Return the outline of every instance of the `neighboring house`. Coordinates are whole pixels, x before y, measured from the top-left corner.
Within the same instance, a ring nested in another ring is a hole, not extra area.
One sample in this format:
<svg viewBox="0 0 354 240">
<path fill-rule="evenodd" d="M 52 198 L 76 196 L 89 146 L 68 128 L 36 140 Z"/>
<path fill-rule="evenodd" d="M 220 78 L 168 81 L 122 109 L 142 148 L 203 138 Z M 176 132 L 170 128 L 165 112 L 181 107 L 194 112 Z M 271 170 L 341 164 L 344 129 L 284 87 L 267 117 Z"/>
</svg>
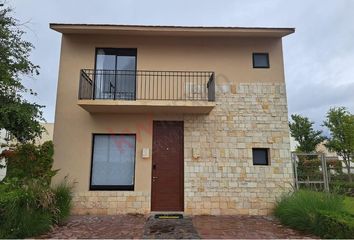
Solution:
<svg viewBox="0 0 354 240">
<path fill-rule="evenodd" d="M 290 138 L 290 148 L 291 152 L 295 152 L 297 148 L 299 145 L 298 141 L 296 141 L 291 135 Z"/>
<path fill-rule="evenodd" d="M 9 135 L 8 132 L 3 129 L 0 129 L 0 154 L 5 148 L 5 146 L 2 146 L 6 144 L 8 139 L 9 139 Z M 0 168 L 0 181 L 4 180 L 3 179 L 6 175 L 6 168 Z M 0 159 L 0 165 L 5 166 L 5 161 L 4 159 Z"/>
<path fill-rule="evenodd" d="M 6 168 L 0 168 L 0 181 L 4 180 L 3 179 L 6 175 Z M 3 166 L 4 166 L 5 162 L 2 158 L 0 161 L 0 165 Z"/>
<path fill-rule="evenodd" d="M 336 159 L 335 158 L 342 160 L 342 158 L 338 156 L 336 152 L 332 152 L 329 150 L 328 149 L 325 145 L 326 141 L 323 141 L 323 142 L 317 145 L 316 147 L 316 151 L 321 153 L 326 154 L 324 155 L 328 158 Z"/>
<path fill-rule="evenodd" d="M 107 214 L 163 212 L 183 212 L 187 214 L 245 214 L 262 215 L 270 213 L 278 196 L 291 187 L 293 180 L 290 152 L 287 107 L 281 38 L 294 32 L 293 28 L 182 27 L 72 24 L 50 24 L 50 28 L 62 34 L 54 139 L 55 152 L 54 167 L 61 169 L 54 181 L 60 181 L 67 175 L 76 181 L 73 212 L 77 214 Z"/>
<path fill-rule="evenodd" d="M 53 137 L 54 123 L 41 123 L 41 125 L 45 128 L 45 132 L 42 133 L 41 137 L 35 139 L 35 144 L 40 145 L 47 141 L 52 141 L 53 139 Z"/>
<path fill-rule="evenodd" d="M 53 140 L 53 131 L 54 123 L 41 123 L 41 124 L 45 129 L 46 131 L 42 133 L 41 137 L 35 139 L 35 144 L 41 144 L 45 142 L 46 141 Z M 8 147 L 4 146 L 1 145 L 12 145 L 16 144 L 16 140 L 8 132 L 1 128 L 0 133 L 0 153 Z M 0 168 L 0 182 L 5 177 L 6 173 L 6 168 Z M 4 159 L 0 159 L 0 164 L 4 165 L 5 163 Z"/>
</svg>

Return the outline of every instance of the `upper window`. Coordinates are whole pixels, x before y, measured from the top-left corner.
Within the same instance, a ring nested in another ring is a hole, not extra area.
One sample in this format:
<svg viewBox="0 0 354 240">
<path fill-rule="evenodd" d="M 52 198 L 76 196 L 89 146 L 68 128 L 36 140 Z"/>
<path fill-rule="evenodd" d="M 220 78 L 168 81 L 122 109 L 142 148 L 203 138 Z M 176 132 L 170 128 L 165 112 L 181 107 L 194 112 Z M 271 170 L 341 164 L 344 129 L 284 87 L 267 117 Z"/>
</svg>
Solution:
<svg viewBox="0 0 354 240">
<path fill-rule="evenodd" d="M 136 68 L 136 59 L 137 49 L 113 48 L 97 48 L 96 51 L 96 69 L 99 70 L 135 70 Z"/>
<path fill-rule="evenodd" d="M 252 149 L 253 161 L 253 165 L 269 165 L 269 149 L 265 148 L 254 148 Z"/>
<path fill-rule="evenodd" d="M 135 147 L 135 135 L 107 135 L 95 134 L 93 137 L 93 148 L 90 190 L 134 190 Z"/>
<path fill-rule="evenodd" d="M 253 68 L 268 68 L 270 67 L 269 60 L 269 54 L 267 53 L 253 53 Z"/>
</svg>

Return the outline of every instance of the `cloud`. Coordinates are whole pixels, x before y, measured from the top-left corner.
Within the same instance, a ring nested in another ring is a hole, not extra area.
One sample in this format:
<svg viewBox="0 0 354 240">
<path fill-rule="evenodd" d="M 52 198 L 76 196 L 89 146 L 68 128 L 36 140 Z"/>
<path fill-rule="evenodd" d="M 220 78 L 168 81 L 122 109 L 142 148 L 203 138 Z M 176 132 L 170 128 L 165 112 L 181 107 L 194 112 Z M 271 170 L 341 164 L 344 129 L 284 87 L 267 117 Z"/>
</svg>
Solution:
<svg viewBox="0 0 354 240">
<path fill-rule="evenodd" d="M 296 33 L 283 39 L 285 68 L 288 95 L 289 113 L 300 113 L 308 116 L 317 122 L 322 122 L 324 115 L 330 106 L 341 105 L 348 107 L 354 113 L 354 69 L 352 65 L 354 58 L 353 38 L 354 34 L 354 16 L 351 11 L 354 7 L 354 1 L 350 0 L 335 1 L 331 0 L 300 0 L 296 1 L 274 0 L 233 1 L 225 0 L 214 1 L 208 0 L 191 1 L 183 0 L 176 1 L 154 0 L 147 1 L 129 0 L 124 1 L 108 0 L 104 1 L 80 0 L 64 0 L 60 1 L 48 0 L 39 0 L 33 1 L 17 0 L 11 2 L 16 12 L 16 17 L 23 21 L 31 20 L 31 29 L 25 37 L 37 46 L 32 55 L 33 62 L 41 66 L 41 75 L 35 80 L 26 80 L 26 85 L 38 92 L 38 97 L 32 99 L 46 106 L 44 113 L 46 119 L 50 122 L 54 121 L 54 115 L 60 44 L 60 35 L 48 28 L 48 22 L 87 23 L 138 24 L 164 25 L 247 26 L 296 27 Z"/>
<path fill-rule="evenodd" d="M 303 85 L 295 91 L 289 91 L 288 98 L 293 100 L 290 105 L 288 109 L 292 112 L 301 112 L 305 113 L 310 110 L 325 107 L 344 106 L 346 105 L 352 108 L 352 105 L 354 101 L 354 96 L 353 91 L 354 87 L 354 83 L 348 83 L 340 85 L 332 85 L 325 83 L 310 83 L 306 85 Z"/>
</svg>

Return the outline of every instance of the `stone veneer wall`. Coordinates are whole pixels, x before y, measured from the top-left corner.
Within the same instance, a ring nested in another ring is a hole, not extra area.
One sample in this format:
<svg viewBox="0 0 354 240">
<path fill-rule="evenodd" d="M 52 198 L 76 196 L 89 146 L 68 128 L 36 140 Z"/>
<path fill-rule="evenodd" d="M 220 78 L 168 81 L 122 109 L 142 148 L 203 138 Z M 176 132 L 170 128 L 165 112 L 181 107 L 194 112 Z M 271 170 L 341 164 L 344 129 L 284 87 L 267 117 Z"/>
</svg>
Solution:
<svg viewBox="0 0 354 240">
<path fill-rule="evenodd" d="M 285 84 L 267 83 L 229 85 L 220 86 L 217 95 L 217 105 L 208 116 L 185 116 L 185 173 L 184 177 L 185 187 L 185 213 L 190 214 L 241 214 L 262 215 L 269 214 L 273 207 L 276 199 L 283 192 L 290 188 L 293 181 L 289 137 Z M 252 147 L 270 148 L 270 166 L 253 166 L 252 155 Z M 193 158 L 192 154 L 193 150 L 200 153 L 200 158 Z"/>
<path fill-rule="evenodd" d="M 184 142 L 185 152 L 185 169 L 184 173 L 185 203 L 185 214 L 241 214 L 262 215 L 269 214 L 274 205 L 276 198 L 289 188 L 293 180 L 290 156 L 290 149 L 285 85 L 272 83 L 256 84 L 246 84 L 218 86 L 217 95 L 217 105 L 209 115 L 188 115 L 184 116 L 185 136 Z M 91 191 L 89 192 L 75 193 L 73 214 L 104 214 L 141 213 L 145 214 L 150 212 L 150 192 Z M 253 166 L 252 159 L 252 147 L 270 148 L 270 166 Z M 200 158 L 193 158 L 192 149 L 200 153 Z"/>
<path fill-rule="evenodd" d="M 73 199 L 74 209 L 73 207 L 72 213 L 81 215 L 85 214 L 112 215 L 118 214 L 133 213 L 137 213 L 146 214 L 150 212 L 150 193 L 133 191 L 92 191 L 86 192 L 76 193 Z"/>
</svg>

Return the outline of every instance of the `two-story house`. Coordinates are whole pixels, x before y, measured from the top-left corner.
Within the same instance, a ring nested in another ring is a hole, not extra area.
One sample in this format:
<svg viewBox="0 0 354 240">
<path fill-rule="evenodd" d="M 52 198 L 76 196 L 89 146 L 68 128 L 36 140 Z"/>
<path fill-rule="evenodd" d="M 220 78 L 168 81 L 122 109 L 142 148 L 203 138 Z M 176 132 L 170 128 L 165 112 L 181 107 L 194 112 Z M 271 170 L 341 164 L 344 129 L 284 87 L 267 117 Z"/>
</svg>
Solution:
<svg viewBox="0 0 354 240">
<path fill-rule="evenodd" d="M 50 28 L 62 34 L 61 51 L 54 134 L 55 155 L 53 167 L 61 169 L 55 181 L 59 181 L 66 175 L 77 181 L 74 200 L 74 213 L 105 214 L 165 212 L 183 212 L 187 214 L 247 214 L 262 215 L 270 212 L 278 196 L 289 189 L 293 181 L 290 151 L 286 96 L 281 38 L 294 32 L 293 28 L 188 27 L 75 24 L 50 24 Z"/>
</svg>

